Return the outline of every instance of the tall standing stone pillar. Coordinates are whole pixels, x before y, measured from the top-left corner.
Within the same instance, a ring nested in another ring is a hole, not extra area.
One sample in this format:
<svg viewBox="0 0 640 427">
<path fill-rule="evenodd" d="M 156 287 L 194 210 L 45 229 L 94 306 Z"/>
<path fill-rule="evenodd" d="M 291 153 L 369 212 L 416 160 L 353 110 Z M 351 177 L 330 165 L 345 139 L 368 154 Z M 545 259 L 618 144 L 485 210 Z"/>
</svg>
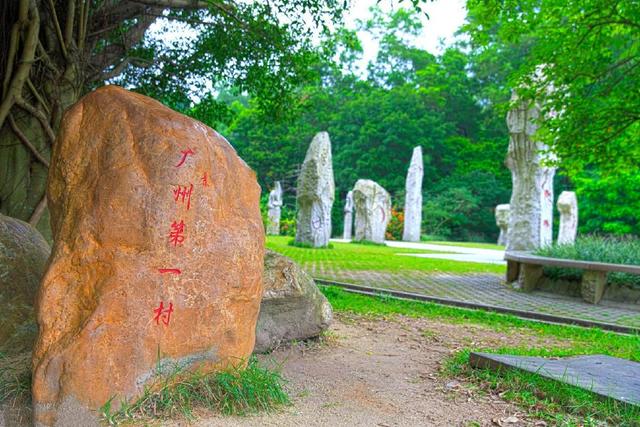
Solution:
<svg viewBox="0 0 640 427">
<path fill-rule="evenodd" d="M 354 204 L 353 199 L 353 191 L 348 191 L 345 201 L 344 214 L 343 239 L 346 240 L 351 240 L 352 235 L 353 213 Z"/>
<path fill-rule="evenodd" d="M 403 233 L 403 240 L 406 241 L 416 242 L 420 241 L 420 236 L 422 216 L 422 184 L 424 171 L 422 153 L 422 148 L 419 146 L 414 148 L 409 169 L 407 174 L 405 192 L 404 224 Z"/>
<path fill-rule="evenodd" d="M 563 191 L 558 198 L 557 207 L 560 214 L 560 226 L 557 241 L 558 245 L 573 245 L 576 239 L 578 222 L 578 206 L 575 192 Z"/>
<path fill-rule="evenodd" d="M 355 240 L 365 240 L 377 243 L 384 243 L 386 230 L 391 214 L 391 199 L 389 193 L 381 186 L 374 181 L 361 179 L 356 182 L 353 192 L 354 203 L 356 212 L 355 219 Z"/>
<path fill-rule="evenodd" d="M 507 240 L 509 220 L 510 204 L 501 204 L 496 206 L 495 211 L 496 224 L 499 228 L 500 232 L 497 244 L 499 245 L 506 246 L 507 244 Z"/>
<path fill-rule="evenodd" d="M 269 194 L 268 205 L 268 217 L 267 234 L 272 235 L 280 235 L 280 225 L 281 209 L 283 202 L 283 194 L 281 185 L 279 181 L 276 181 L 274 188 Z"/>
<path fill-rule="evenodd" d="M 332 166 L 331 145 L 328 132 L 319 132 L 313 139 L 309 147 L 299 175 L 297 189 L 297 200 L 298 208 L 296 237 L 295 242 L 309 244 L 314 247 L 324 247 L 328 245 L 331 234 L 331 211 L 334 200 L 335 186 Z"/>
<path fill-rule="evenodd" d="M 520 100 L 513 93 L 512 100 L 516 102 L 516 106 L 507 114 L 507 121 L 510 137 L 508 153 L 506 163 L 512 174 L 512 193 L 510 203 L 510 215 L 507 242 L 507 250 L 532 250 L 550 242 L 552 223 L 552 208 L 549 213 L 549 204 L 553 202 L 553 176 L 556 168 L 547 167 L 543 165 L 548 147 L 534 139 L 534 135 L 538 128 L 537 120 L 540 114 L 540 108 L 538 104 Z"/>
</svg>

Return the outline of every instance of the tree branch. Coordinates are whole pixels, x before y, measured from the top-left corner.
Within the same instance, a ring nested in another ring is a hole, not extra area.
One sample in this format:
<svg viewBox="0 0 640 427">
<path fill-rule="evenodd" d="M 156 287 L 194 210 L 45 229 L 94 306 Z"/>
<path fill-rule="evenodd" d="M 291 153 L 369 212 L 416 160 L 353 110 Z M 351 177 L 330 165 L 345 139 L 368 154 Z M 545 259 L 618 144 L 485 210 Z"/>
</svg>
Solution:
<svg viewBox="0 0 640 427">
<path fill-rule="evenodd" d="M 25 101 L 20 95 L 15 101 L 16 105 L 32 115 L 37 118 L 46 134 L 52 144 L 55 140 L 55 133 L 49 123 L 47 118 L 43 112 Z"/>
<path fill-rule="evenodd" d="M 67 16 L 65 28 L 65 40 L 66 46 L 70 47 L 72 42 L 73 36 L 74 23 L 76 11 L 75 0 L 68 0 L 67 5 Z"/>
<path fill-rule="evenodd" d="M 20 6 L 19 21 L 24 25 L 25 21 L 28 22 L 20 63 L 13 76 L 7 90 L 3 95 L 3 99 L 0 105 L 0 128 L 2 127 L 11 109 L 21 95 L 24 84 L 29 75 L 35 56 L 35 52 L 37 47 L 40 23 L 39 14 L 35 0 L 20 0 Z"/>
<path fill-rule="evenodd" d="M 29 140 L 19 128 L 12 115 L 11 114 L 7 117 L 11 128 L 18 138 L 29 150 L 42 164 L 48 168 L 50 167 L 50 163 L 36 148 Z"/>
<path fill-rule="evenodd" d="M 55 6 L 53 0 L 49 0 L 49 4 L 54 22 L 54 26 L 59 43 L 61 47 L 62 54 L 65 59 L 68 57 L 68 53 L 58 17 Z"/>
<path fill-rule="evenodd" d="M 29 224 L 35 227 L 39 221 L 47 206 L 47 202 L 46 191 L 45 193 L 36 207 L 29 220 Z"/>
</svg>

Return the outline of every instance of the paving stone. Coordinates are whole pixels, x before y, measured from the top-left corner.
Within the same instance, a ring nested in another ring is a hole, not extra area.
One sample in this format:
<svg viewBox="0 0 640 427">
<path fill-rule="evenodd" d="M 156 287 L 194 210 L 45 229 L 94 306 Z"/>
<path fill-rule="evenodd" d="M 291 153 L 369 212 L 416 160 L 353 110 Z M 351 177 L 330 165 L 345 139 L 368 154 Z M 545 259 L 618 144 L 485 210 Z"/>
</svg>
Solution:
<svg viewBox="0 0 640 427">
<path fill-rule="evenodd" d="M 312 261 L 303 264 L 315 278 L 352 283 L 372 287 L 405 291 L 462 302 L 467 302 L 529 312 L 554 315 L 560 317 L 605 323 L 634 328 L 640 328 L 640 306 L 633 304 L 625 304 L 603 301 L 598 305 L 589 304 L 578 298 L 538 291 L 524 293 L 510 288 L 504 281 L 503 275 L 487 273 L 468 273 L 464 274 L 436 273 L 417 271 L 388 272 L 372 270 L 351 270 L 337 269 L 319 262 Z"/>
<path fill-rule="evenodd" d="M 564 383 L 580 387 L 601 396 L 636 405 L 640 405 L 640 363 L 604 355 L 591 355 L 552 359 L 539 357 L 501 355 L 485 353 L 471 353 L 470 358 L 470 364 L 475 367 L 497 370 L 506 368 L 523 370 L 529 372 Z"/>
</svg>

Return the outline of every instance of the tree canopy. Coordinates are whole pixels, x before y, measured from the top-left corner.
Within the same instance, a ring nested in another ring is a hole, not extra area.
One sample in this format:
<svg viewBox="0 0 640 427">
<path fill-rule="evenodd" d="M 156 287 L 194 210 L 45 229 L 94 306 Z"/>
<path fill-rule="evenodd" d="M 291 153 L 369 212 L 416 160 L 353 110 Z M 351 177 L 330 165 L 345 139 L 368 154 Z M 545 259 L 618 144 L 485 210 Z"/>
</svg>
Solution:
<svg viewBox="0 0 640 427">
<path fill-rule="evenodd" d="M 0 80 L 2 84 L 0 107 L 0 212 L 32 222 L 47 234 L 45 187 L 49 156 L 63 111 L 89 90 L 110 80 L 151 95 L 174 107 L 190 102 L 187 93 L 194 90 L 202 91 L 204 81 L 230 86 L 254 95 L 264 104 L 285 103 L 295 86 L 306 78 L 316 55 L 309 45 L 310 32 L 338 19 L 346 4 L 338 0 L 277 0 L 266 3 L 260 2 L 181 0 L 10 0 L 0 4 L 1 29 L 0 34 Z M 165 43 L 145 36 L 153 23 L 159 20 L 179 22 L 186 28 L 183 35 Z M 191 29 L 196 38 L 185 43 L 187 31 Z"/>
</svg>

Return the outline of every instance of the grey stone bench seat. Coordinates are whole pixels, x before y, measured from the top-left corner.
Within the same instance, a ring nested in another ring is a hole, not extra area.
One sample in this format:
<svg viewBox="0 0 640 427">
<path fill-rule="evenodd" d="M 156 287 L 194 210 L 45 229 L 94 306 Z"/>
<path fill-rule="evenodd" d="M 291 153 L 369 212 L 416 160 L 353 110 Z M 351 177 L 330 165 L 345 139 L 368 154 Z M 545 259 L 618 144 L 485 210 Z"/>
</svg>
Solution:
<svg viewBox="0 0 640 427">
<path fill-rule="evenodd" d="M 577 260 L 553 258 L 534 255 L 529 252 L 517 251 L 507 251 L 504 258 L 507 262 L 506 280 L 509 284 L 519 279 L 522 291 L 530 292 L 536 289 L 538 283 L 543 276 L 543 266 L 577 269 L 584 270 L 581 285 L 581 293 L 584 300 L 591 303 L 596 304 L 600 301 L 604 292 L 608 272 L 619 272 L 640 275 L 640 266 Z"/>
</svg>

